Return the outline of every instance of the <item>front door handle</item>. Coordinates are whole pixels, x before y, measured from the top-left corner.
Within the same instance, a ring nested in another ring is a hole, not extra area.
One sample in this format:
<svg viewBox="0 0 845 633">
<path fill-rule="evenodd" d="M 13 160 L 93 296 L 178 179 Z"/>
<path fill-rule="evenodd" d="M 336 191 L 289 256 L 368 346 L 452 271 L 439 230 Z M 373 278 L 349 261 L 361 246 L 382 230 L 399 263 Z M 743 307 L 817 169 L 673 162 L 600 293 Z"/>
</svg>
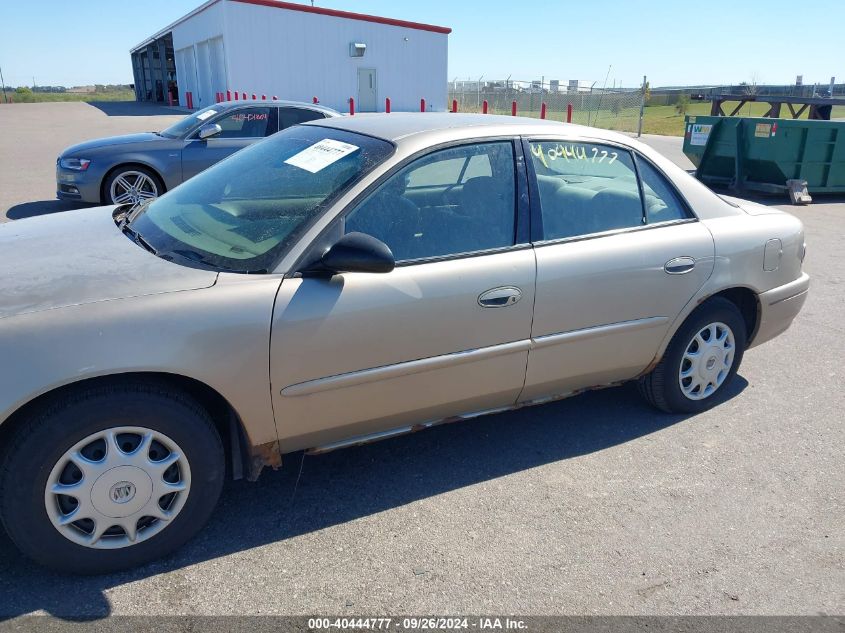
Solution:
<svg viewBox="0 0 845 633">
<path fill-rule="evenodd" d="M 682 256 L 669 260 L 664 266 L 665 273 L 678 275 L 679 274 L 684 274 L 692 271 L 695 266 L 695 259 L 687 256 Z"/>
<path fill-rule="evenodd" d="M 507 286 L 490 289 L 484 292 L 478 297 L 478 303 L 481 307 L 488 308 L 497 308 L 511 306 L 518 302 L 522 296 L 521 290 L 513 286 Z"/>
</svg>

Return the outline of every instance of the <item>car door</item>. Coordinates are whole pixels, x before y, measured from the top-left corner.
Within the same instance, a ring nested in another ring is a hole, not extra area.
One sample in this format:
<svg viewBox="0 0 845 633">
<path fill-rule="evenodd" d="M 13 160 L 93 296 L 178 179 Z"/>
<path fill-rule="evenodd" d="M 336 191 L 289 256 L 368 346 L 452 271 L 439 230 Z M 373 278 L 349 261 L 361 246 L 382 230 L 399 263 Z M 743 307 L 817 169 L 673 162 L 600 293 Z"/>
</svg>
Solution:
<svg viewBox="0 0 845 633">
<path fill-rule="evenodd" d="M 186 141 L 182 153 L 182 172 L 183 182 L 237 151 L 275 132 L 277 128 L 277 107 L 266 106 L 248 106 L 229 111 L 209 120 L 205 124 L 218 124 L 223 129 L 217 135 L 204 139 L 199 139 L 199 130 L 195 131 Z"/>
<path fill-rule="evenodd" d="M 514 405 L 524 380 L 534 296 L 535 263 L 528 239 L 517 239 L 519 209 L 524 209 L 527 198 L 523 166 L 517 179 L 514 158 L 521 150 L 510 140 L 480 142 L 440 149 L 414 159 L 385 178 L 364 199 L 337 217 L 337 233 L 364 232 L 387 243 L 398 263 L 388 274 L 344 274 L 327 277 L 286 278 L 279 292 L 272 322 L 271 369 L 275 415 L 283 451 L 306 448 L 412 425 Z M 461 200 L 419 207 L 405 195 L 407 181 L 418 181 L 419 170 L 454 169 L 477 156 L 487 163 L 491 175 L 465 183 Z"/>
<path fill-rule="evenodd" d="M 714 245 L 710 232 L 695 217 L 666 177 L 643 157 L 620 145 L 544 138 L 525 140 L 526 155 L 530 155 L 532 233 L 537 261 L 537 284 L 530 356 L 522 401 L 530 401 L 633 378 L 648 367 L 674 320 L 713 271 Z"/>
</svg>

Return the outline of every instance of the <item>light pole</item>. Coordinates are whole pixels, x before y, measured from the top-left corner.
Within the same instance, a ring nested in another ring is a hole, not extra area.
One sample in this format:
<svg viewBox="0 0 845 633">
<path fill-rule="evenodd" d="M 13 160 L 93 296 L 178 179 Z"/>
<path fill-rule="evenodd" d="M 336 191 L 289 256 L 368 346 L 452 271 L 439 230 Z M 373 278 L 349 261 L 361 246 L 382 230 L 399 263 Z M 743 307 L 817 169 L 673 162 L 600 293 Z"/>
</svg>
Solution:
<svg viewBox="0 0 845 633">
<path fill-rule="evenodd" d="M 2 86 L 3 98 L 5 103 L 8 103 L 8 99 L 6 94 L 5 85 L 2 75 L 2 68 L 0 68 L 0 86 Z"/>
<path fill-rule="evenodd" d="M 477 108 L 477 111 L 480 106 L 480 99 L 481 83 L 481 79 L 482 81 L 484 75 L 482 75 L 478 78 L 477 85 L 477 105 L 476 110 Z"/>
</svg>

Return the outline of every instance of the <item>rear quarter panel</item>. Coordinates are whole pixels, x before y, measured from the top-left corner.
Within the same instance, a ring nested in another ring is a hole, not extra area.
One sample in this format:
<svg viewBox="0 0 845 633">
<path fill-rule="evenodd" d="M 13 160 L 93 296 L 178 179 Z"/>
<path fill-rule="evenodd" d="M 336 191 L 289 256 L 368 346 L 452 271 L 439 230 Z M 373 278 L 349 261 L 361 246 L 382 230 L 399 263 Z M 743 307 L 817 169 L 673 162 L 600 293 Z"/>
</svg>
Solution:
<svg viewBox="0 0 845 633">
<path fill-rule="evenodd" d="M 802 223 L 795 217 L 787 213 L 775 211 L 769 214 L 753 216 L 745 213 L 703 220 L 713 236 L 715 248 L 715 260 L 712 274 L 693 299 L 676 318 L 670 329 L 670 334 L 663 340 L 656 359 L 661 358 L 671 340 L 671 336 L 689 315 L 708 298 L 722 291 L 732 288 L 746 288 L 758 295 L 796 280 L 802 276 L 801 256 L 804 243 L 804 231 Z M 782 244 L 782 252 L 777 270 L 764 270 L 764 255 L 767 242 L 771 239 L 780 239 Z"/>
</svg>

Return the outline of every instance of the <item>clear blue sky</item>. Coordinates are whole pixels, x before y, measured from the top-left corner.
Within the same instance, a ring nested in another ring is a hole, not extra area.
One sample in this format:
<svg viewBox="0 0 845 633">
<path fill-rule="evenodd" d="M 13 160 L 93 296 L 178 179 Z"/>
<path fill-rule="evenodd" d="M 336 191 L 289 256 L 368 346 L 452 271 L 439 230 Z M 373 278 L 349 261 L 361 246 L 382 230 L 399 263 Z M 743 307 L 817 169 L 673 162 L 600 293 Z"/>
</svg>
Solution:
<svg viewBox="0 0 845 633">
<path fill-rule="evenodd" d="M 845 82 L 845 47 L 842 40 L 845 23 L 845 0 L 819 0 L 803 6 L 793 0 L 712 0 L 690 3 L 668 0 L 422 0 L 316 0 L 320 6 L 450 26 L 449 79 L 486 78 L 540 79 L 583 79 L 602 83 L 611 64 L 609 84 L 637 85 L 646 73 L 653 86 L 665 85 L 737 83 L 754 79 L 759 83 L 792 83 L 797 74 L 803 74 L 805 83 L 827 83 L 832 74 Z M 128 49 L 202 3 L 198 0 L 0 0 L 0 65 L 7 85 L 30 85 L 34 79 L 40 85 L 73 85 L 133 82 Z M 805 32 L 806 43 L 799 42 Z"/>
</svg>

